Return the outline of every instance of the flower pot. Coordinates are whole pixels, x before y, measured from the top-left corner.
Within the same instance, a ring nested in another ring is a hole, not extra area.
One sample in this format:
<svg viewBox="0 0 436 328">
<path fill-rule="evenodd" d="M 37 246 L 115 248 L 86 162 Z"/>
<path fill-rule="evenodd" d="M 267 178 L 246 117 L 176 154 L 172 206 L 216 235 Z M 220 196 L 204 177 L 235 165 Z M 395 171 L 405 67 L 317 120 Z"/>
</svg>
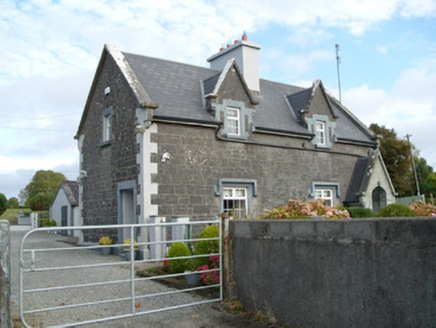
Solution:
<svg viewBox="0 0 436 328">
<path fill-rule="evenodd" d="M 127 261 L 131 261 L 132 260 L 131 257 L 131 250 L 126 250 L 125 253 L 125 257 Z M 137 252 L 135 249 L 133 252 L 133 260 L 137 259 L 136 258 L 136 254 Z"/>
<path fill-rule="evenodd" d="M 111 247 L 104 247 L 106 248 L 101 248 L 100 250 L 102 255 L 107 256 L 111 254 Z"/>
<path fill-rule="evenodd" d="M 192 274 L 185 275 L 185 280 L 187 285 L 192 286 L 198 286 L 200 283 L 200 273 L 190 273 Z"/>
</svg>

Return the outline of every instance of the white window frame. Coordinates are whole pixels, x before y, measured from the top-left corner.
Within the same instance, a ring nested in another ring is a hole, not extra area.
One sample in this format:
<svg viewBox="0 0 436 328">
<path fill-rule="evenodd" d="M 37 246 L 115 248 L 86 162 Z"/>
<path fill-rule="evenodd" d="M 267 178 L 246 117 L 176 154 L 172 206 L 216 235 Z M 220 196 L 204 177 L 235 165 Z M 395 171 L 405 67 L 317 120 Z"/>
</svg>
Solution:
<svg viewBox="0 0 436 328">
<path fill-rule="evenodd" d="M 112 128 L 112 115 L 110 114 L 108 114 L 103 116 L 103 128 L 102 141 L 105 142 L 110 141 L 110 139 Z"/>
<path fill-rule="evenodd" d="M 240 187 L 223 187 L 223 206 L 224 212 L 230 213 L 232 212 L 236 212 L 236 214 L 231 215 L 231 218 L 236 218 L 240 219 L 245 218 L 248 214 L 248 188 Z M 244 207 L 234 208 L 228 208 L 227 209 L 225 205 L 226 201 L 233 201 L 238 203 L 243 202 Z M 243 191 L 243 196 L 237 195 L 238 191 Z"/>
<path fill-rule="evenodd" d="M 241 134 L 241 130 L 240 109 L 235 107 L 232 107 L 228 106 L 227 109 L 227 115 L 228 131 L 228 135 L 233 136 L 240 136 Z M 233 111 L 237 114 L 234 116 L 230 116 L 228 112 Z M 236 128 L 236 132 L 235 133 L 234 128 Z"/>
<path fill-rule="evenodd" d="M 324 204 L 327 206 L 334 206 L 334 200 L 333 198 L 334 192 L 332 189 L 328 188 L 316 188 L 314 192 L 315 194 L 315 199 L 316 199 L 320 198 L 324 200 Z"/>
<path fill-rule="evenodd" d="M 100 119 L 102 125 L 102 129 L 100 142 L 100 146 L 102 146 L 109 145 L 114 138 L 113 133 L 113 109 L 114 108 L 110 107 L 103 111 L 102 115 Z"/>
<path fill-rule="evenodd" d="M 317 141 L 316 141 L 318 145 L 323 146 L 327 145 L 326 144 L 326 123 L 323 121 L 317 120 L 315 123 L 315 130 Z"/>
</svg>

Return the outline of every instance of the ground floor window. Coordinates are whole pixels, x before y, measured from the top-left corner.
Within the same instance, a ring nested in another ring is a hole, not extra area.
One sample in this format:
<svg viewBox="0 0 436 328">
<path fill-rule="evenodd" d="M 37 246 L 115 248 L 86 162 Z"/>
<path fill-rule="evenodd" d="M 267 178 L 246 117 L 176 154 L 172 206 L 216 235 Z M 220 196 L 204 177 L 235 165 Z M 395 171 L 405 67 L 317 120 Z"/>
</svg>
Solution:
<svg viewBox="0 0 436 328">
<path fill-rule="evenodd" d="M 220 213 L 229 213 L 229 216 L 235 219 L 244 218 L 248 216 L 253 215 L 256 202 L 254 198 L 258 196 L 257 184 L 256 180 L 246 179 L 224 178 L 217 179 L 217 184 L 214 188 L 215 196 L 219 197 L 219 201 Z"/>
<path fill-rule="evenodd" d="M 223 208 L 224 212 L 229 213 L 229 216 L 235 218 L 242 218 L 246 217 L 247 213 L 247 188 L 236 188 L 224 187 L 223 190 Z"/>
<path fill-rule="evenodd" d="M 333 206 L 333 190 L 331 189 L 315 189 L 315 199 L 316 199 L 320 198 L 324 200 L 326 206 Z"/>
<path fill-rule="evenodd" d="M 312 182 L 309 189 L 309 197 L 315 199 L 320 198 L 324 200 L 326 206 L 336 206 L 338 202 L 338 198 L 341 198 L 339 184 L 334 182 Z"/>
</svg>

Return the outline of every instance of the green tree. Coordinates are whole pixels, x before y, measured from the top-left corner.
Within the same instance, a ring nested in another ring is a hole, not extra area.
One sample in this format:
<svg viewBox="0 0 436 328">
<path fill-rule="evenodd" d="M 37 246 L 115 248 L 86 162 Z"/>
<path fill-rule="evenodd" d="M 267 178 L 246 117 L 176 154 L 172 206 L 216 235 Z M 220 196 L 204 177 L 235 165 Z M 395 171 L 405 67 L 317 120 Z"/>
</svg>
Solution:
<svg viewBox="0 0 436 328">
<path fill-rule="evenodd" d="M 38 170 L 34 175 L 31 182 L 23 189 L 20 195 L 24 202 L 26 207 L 30 207 L 34 211 L 48 210 L 51 204 L 62 181 L 67 179 L 65 177 L 62 173 L 56 173 L 50 170 L 46 171 L 42 170 Z"/>
<path fill-rule="evenodd" d="M 6 196 L 2 193 L 0 193 L 0 215 L 2 215 L 6 210 L 8 206 L 8 202 Z"/>
<path fill-rule="evenodd" d="M 414 191 L 411 166 L 410 155 L 411 147 L 406 140 L 398 139 L 397 135 L 394 129 L 388 129 L 373 123 L 369 128 L 377 135 L 381 135 L 380 146 L 380 151 L 392 182 L 396 191 L 400 197 L 413 195 Z"/>
<path fill-rule="evenodd" d="M 14 209 L 19 208 L 19 202 L 17 198 L 16 197 L 12 197 L 8 200 L 9 206 L 9 208 Z"/>
<path fill-rule="evenodd" d="M 431 166 L 427 164 L 427 161 L 423 158 L 414 157 L 414 160 L 417 174 L 419 183 L 420 193 L 427 196 L 425 197 L 430 197 L 430 194 L 436 195 L 436 176 Z"/>
</svg>

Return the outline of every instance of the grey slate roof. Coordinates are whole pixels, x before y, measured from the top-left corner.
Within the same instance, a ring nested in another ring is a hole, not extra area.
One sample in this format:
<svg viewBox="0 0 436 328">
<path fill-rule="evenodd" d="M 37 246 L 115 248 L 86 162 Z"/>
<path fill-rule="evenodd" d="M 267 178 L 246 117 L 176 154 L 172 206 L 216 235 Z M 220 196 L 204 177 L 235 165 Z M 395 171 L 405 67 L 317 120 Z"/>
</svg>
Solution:
<svg viewBox="0 0 436 328">
<path fill-rule="evenodd" d="M 173 118 L 216 123 L 214 116 L 203 108 L 203 96 L 213 91 L 220 75 L 220 71 L 166 60 L 127 53 L 122 53 L 141 84 L 152 101 L 159 104 L 158 108 L 154 110 L 154 117 Z M 304 88 L 260 79 L 260 95 L 253 123 L 255 127 L 283 131 L 300 134 L 311 135 L 299 118 L 299 109 L 303 108 L 306 100 L 313 88 Z M 333 109 L 338 116 L 335 133 L 340 138 L 368 143 L 373 143 L 370 132 L 329 95 Z M 201 82 L 205 88 L 202 95 Z"/>
<path fill-rule="evenodd" d="M 66 194 L 71 206 L 78 206 L 79 204 L 79 186 L 77 182 L 66 180 L 62 182 L 62 186 Z"/>
<path fill-rule="evenodd" d="M 344 203 L 349 204 L 354 204 L 359 203 L 359 194 L 362 188 L 362 186 L 369 162 L 369 156 L 364 158 L 359 158 L 356 162 L 351 180 L 348 189 L 344 202 Z"/>
</svg>

